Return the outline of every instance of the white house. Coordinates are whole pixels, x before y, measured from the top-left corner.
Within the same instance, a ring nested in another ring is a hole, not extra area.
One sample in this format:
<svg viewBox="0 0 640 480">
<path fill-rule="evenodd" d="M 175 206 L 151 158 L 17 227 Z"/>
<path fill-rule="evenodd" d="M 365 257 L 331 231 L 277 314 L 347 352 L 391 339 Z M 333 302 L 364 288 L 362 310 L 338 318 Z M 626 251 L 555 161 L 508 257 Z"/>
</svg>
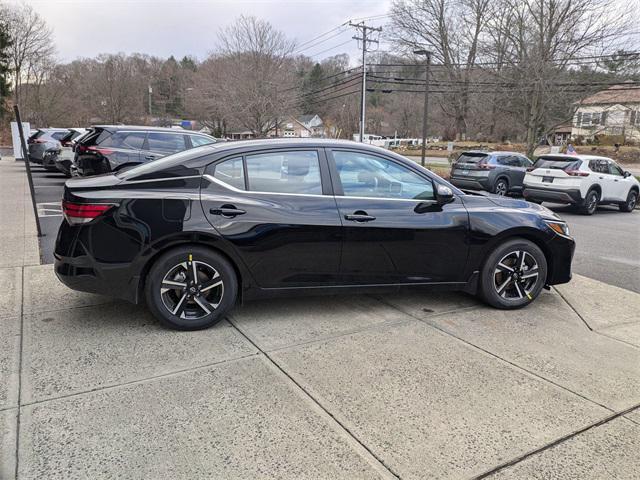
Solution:
<svg viewBox="0 0 640 480">
<path fill-rule="evenodd" d="M 571 133 L 572 137 L 582 136 L 586 138 L 591 138 L 595 135 L 619 135 L 624 137 L 625 141 L 631 141 L 640 142 L 640 86 L 621 84 L 596 93 L 577 103 L 578 107 L 573 118 Z"/>
</svg>

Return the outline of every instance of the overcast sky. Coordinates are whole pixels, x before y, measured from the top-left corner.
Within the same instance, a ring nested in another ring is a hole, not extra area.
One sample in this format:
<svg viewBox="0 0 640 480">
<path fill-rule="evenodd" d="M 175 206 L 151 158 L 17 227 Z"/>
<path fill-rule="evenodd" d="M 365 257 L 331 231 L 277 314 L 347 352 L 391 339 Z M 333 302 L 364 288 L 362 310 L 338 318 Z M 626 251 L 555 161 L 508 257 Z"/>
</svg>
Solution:
<svg viewBox="0 0 640 480">
<path fill-rule="evenodd" d="M 388 13 L 390 0 L 306 0 L 295 1 L 261 0 L 127 0 L 25 0 L 42 15 L 53 29 L 58 58 L 62 61 L 69 61 L 79 57 L 93 57 L 100 53 L 136 52 L 165 57 L 173 55 L 177 58 L 189 55 L 202 59 L 215 48 L 219 29 L 233 22 L 240 14 L 253 15 L 268 21 L 301 44 L 351 19 L 357 19 Z M 319 60 L 345 51 L 357 62 L 357 42 L 349 39 L 355 34 L 354 29 L 345 29 L 338 36 L 327 38 L 339 31 L 323 37 L 326 41 L 301 52 Z M 371 26 L 383 25 L 388 18 L 366 20 Z"/>
</svg>

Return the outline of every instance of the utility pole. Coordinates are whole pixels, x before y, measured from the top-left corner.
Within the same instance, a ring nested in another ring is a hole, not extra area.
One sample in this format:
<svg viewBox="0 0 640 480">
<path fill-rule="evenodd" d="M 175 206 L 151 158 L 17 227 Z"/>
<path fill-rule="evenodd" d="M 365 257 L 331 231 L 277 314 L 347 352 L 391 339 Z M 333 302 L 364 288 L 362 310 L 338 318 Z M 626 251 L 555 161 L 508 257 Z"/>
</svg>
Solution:
<svg viewBox="0 0 640 480">
<path fill-rule="evenodd" d="M 360 23 L 355 24 L 350 21 L 349 25 L 357 29 L 362 31 L 362 37 L 354 36 L 351 38 L 362 41 L 362 81 L 360 121 L 359 141 L 362 143 L 364 140 L 365 118 L 366 102 L 366 56 L 368 43 L 374 43 L 379 44 L 378 40 L 367 39 L 367 31 L 371 31 L 382 32 L 382 27 L 370 27 L 366 25 L 364 21 Z"/>
<path fill-rule="evenodd" d="M 426 55 L 425 68 L 425 88 L 424 101 L 423 114 L 422 137 L 421 164 L 424 168 L 425 164 L 426 149 L 427 127 L 428 104 L 429 82 L 429 70 L 431 58 L 431 52 L 426 50 L 417 50 L 412 53 L 419 55 Z"/>
<path fill-rule="evenodd" d="M 148 105 L 149 117 L 153 116 L 152 115 L 152 93 L 153 91 L 151 86 L 149 83 L 148 88 Z"/>
</svg>

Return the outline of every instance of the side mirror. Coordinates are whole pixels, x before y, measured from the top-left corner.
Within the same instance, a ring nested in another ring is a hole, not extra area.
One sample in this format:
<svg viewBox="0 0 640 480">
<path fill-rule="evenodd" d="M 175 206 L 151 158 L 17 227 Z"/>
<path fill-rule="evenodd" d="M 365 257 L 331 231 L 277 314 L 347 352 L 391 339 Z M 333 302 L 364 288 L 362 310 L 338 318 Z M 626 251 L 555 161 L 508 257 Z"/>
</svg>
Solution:
<svg viewBox="0 0 640 480">
<path fill-rule="evenodd" d="M 626 178 L 632 175 L 631 174 L 629 171 L 624 171 L 623 173 L 623 177 Z"/>
<path fill-rule="evenodd" d="M 442 205 L 450 203 L 454 201 L 454 195 L 452 189 L 449 187 L 444 185 L 438 184 L 436 190 L 436 200 L 439 205 Z"/>
</svg>

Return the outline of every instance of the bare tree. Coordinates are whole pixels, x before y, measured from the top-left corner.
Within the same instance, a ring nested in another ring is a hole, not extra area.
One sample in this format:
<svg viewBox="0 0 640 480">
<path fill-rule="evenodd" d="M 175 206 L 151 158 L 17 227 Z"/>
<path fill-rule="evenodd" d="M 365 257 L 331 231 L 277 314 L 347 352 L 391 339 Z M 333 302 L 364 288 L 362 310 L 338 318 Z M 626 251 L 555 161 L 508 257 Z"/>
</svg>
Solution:
<svg viewBox="0 0 640 480">
<path fill-rule="evenodd" d="M 216 76 L 217 84 L 211 84 L 209 90 L 216 101 L 216 110 L 231 122 L 248 129 L 257 137 L 263 137 L 276 126 L 279 120 L 295 106 L 295 95 L 290 95 L 295 89 L 295 78 L 291 54 L 295 45 L 269 23 L 250 16 L 241 16 L 230 26 L 223 30 L 219 37 L 221 54 L 214 57 L 219 68 Z"/>
<path fill-rule="evenodd" d="M 447 114 L 454 119 L 457 138 L 464 138 L 467 133 L 467 120 L 469 109 L 470 84 L 479 52 L 479 45 L 485 32 L 491 4 L 491 0 L 394 0 L 391 8 L 392 16 L 390 39 L 394 44 L 408 54 L 417 49 L 425 49 L 430 51 L 447 87 L 451 92 L 441 104 L 445 109 Z"/>
<path fill-rule="evenodd" d="M 576 90 L 579 86 L 579 76 L 570 76 L 576 56 L 595 55 L 616 48 L 618 41 L 625 35 L 627 23 L 615 0 L 503 0 L 500 11 L 508 20 L 496 25 L 504 42 L 497 51 L 501 51 L 503 66 L 497 77 L 506 85 L 504 103 L 509 104 L 524 128 L 528 155 L 532 155 L 539 137 L 545 134 L 545 128 L 558 123 L 559 118 L 572 116 L 570 103 L 566 100 L 578 97 Z"/>
<path fill-rule="evenodd" d="M 7 14 L 10 36 L 12 43 L 10 49 L 11 66 L 13 73 L 14 101 L 17 105 L 21 100 L 21 86 L 31 81 L 38 68 L 46 58 L 54 56 L 55 50 L 51 30 L 44 20 L 30 5 L 22 4 L 9 6 L 3 6 L 8 10 Z"/>
</svg>

